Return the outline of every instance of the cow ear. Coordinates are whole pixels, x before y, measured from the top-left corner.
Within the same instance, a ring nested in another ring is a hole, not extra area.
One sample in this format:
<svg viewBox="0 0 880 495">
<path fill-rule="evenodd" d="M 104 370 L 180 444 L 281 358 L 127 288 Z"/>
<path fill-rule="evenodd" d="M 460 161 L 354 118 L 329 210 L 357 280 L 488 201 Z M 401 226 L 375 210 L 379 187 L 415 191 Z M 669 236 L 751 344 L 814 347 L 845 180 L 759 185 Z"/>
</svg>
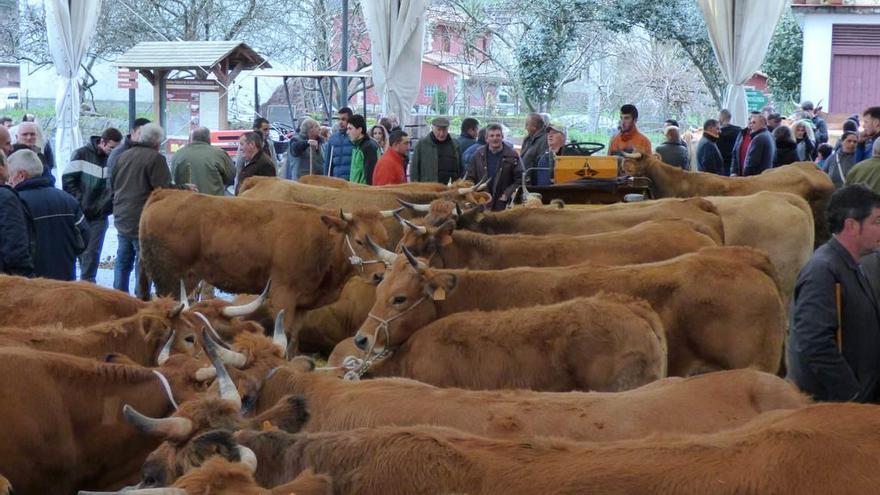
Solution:
<svg viewBox="0 0 880 495">
<path fill-rule="evenodd" d="M 452 233 L 455 227 L 455 220 L 451 219 L 443 223 L 438 229 L 435 235 L 436 240 L 440 246 L 447 246 L 453 242 Z"/>
<path fill-rule="evenodd" d="M 342 233 L 346 232 L 348 227 L 348 222 L 341 218 L 335 216 L 321 215 L 321 219 L 324 224 L 329 228 L 334 231 Z"/>
<path fill-rule="evenodd" d="M 448 294 L 454 290 L 457 284 L 457 277 L 452 274 L 434 274 L 427 282 L 425 289 L 426 295 L 434 300 L 445 300 Z"/>
</svg>

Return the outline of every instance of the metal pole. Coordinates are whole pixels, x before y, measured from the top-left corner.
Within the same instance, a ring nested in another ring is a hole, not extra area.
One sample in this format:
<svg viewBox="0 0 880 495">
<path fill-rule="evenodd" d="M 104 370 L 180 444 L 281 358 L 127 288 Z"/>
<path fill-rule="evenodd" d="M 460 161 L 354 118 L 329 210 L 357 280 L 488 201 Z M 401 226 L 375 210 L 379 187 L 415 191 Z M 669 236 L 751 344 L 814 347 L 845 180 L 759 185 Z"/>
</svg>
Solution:
<svg viewBox="0 0 880 495">
<path fill-rule="evenodd" d="M 289 113 L 291 121 L 291 126 L 295 128 L 296 126 L 296 119 L 294 115 L 294 111 L 292 105 L 289 91 L 288 86 L 288 78 L 286 75 L 283 79 L 283 86 Z"/>
<path fill-rule="evenodd" d="M 128 103 L 129 125 L 129 130 L 134 129 L 134 122 L 136 118 L 136 89 L 130 88 L 128 91 Z"/>
<path fill-rule="evenodd" d="M 349 45 L 349 11 L 348 0 L 342 0 L 342 34 L 341 71 L 348 71 Z M 348 93 L 347 90 L 348 78 L 341 78 L 340 99 L 339 108 L 347 106 Z"/>
<path fill-rule="evenodd" d="M 159 87 L 159 124 L 162 128 L 167 130 L 166 101 L 166 80 L 166 72 L 162 71 L 157 71 L 157 77 L 158 79 L 157 83 Z"/>
<path fill-rule="evenodd" d="M 260 101 L 258 83 L 258 77 L 254 76 L 254 103 L 255 107 L 254 118 L 260 117 Z"/>
</svg>

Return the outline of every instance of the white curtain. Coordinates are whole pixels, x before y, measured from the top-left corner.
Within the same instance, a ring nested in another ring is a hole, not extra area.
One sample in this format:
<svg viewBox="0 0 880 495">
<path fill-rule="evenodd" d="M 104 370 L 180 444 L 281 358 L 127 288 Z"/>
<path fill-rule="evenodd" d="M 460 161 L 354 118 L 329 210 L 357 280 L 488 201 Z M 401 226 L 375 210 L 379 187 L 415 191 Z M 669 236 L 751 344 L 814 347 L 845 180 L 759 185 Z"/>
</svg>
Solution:
<svg viewBox="0 0 880 495">
<path fill-rule="evenodd" d="M 372 77 L 377 92 L 380 97 L 383 115 L 393 111 L 399 118 L 401 124 L 405 124 L 409 118 L 411 108 L 419 92 L 427 0 L 366 0 L 363 4 L 365 21 L 368 29 L 371 42 Z"/>
<path fill-rule="evenodd" d="M 45 0 L 46 19 L 49 47 L 56 72 L 59 76 L 55 108 L 57 126 L 56 130 L 54 152 L 56 159 L 56 176 L 60 176 L 73 151 L 82 145 L 82 136 L 79 127 L 80 102 L 78 73 L 80 65 L 85 56 L 95 31 L 101 6 L 101 0 Z"/>
<path fill-rule="evenodd" d="M 787 0 L 698 0 L 715 54 L 724 77 L 729 86 L 724 102 L 725 107 L 731 111 L 732 123 L 741 126 L 746 124 L 748 113 L 744 84 L 760 67 L 766 53 L 777 22 L 783 11 Z"/>
</svg>

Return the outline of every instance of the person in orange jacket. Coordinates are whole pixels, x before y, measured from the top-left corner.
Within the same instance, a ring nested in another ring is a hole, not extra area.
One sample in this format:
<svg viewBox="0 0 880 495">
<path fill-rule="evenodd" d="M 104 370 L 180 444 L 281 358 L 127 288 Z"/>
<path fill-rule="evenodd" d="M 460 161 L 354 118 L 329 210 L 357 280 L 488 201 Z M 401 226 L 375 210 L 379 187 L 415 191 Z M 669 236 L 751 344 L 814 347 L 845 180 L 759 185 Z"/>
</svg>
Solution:
<svg viewBox="0 0 880 495">
<path fill-rule="evenodd" d="M 373 172 L 372 183 L 374 186 L 405 183 L 406 179 L 405 160 L 408 154 L 410 146 L 410 142 L 407 133 L 397 130 L 390 133 L 388 140 L 388 146 L 387 150 L 379 159 Z"/>
<path fill-rule="evenodd" d="M 609 144 L 608 151 L 608 155 L 617 155 L 623 152 L 639 152 L 645 155 L 649 155 L 653 152 L 650 140 L 637 130 L 638 110 L 633 104 L 624 104 L 620 110 L 620 116 L 619 133 L 612 138 Z"/>
</svg>

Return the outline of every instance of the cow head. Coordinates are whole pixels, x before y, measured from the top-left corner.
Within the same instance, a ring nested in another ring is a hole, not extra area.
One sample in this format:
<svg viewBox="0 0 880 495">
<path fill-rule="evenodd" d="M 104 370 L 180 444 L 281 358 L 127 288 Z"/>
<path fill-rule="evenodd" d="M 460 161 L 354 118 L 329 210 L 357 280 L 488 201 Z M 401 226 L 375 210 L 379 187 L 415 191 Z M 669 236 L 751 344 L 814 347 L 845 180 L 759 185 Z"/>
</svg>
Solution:
<svg viewBox="0 0 880 495">
<path fill-rule="evenodd" d="M 377 210 L 361 209 L 351 213 L 346 213 L 340 210 L 339 216 L 322 215 L 321 219 L 333 233 L 340 235 L 341 247 L 345 257 L 359 275 L 366 279 L 378 282 L 381 278 L 386 268 L 385 264 L 382 259 L 377 259 L 370 247 L 367 236 L 374 242 L 382 246 L 387 245 L 388 241 L 388 235 L 382 221 L 386 216 L 390 216 L 392 212 L 381 212 Z"/>
<path fill-rule="evenodd" d="M 456 219 L 450 218 L 437 225 L 427 220 L 410 221 L 397 217 L 404 228 L 404 233 L 398 246 L 398 253 L 404 247 L 416 256 L 423 257 L 430 259 L 440 251 L 443 246 L 447 246 L 453 242 L 452 234 L 455 228 Z"/>
<path fill-rule="evenodd" d="M 435 272 L 421 261 L 416 259 L 407 249 L 403 248 L 404 256 L 398 256 L 376 291 L 376 299 L 367 319 L 355 335 L 354 342 L 359 349 L 379 353 L 390 347 L 399 345 L 406 341 L 413 332 L 433 321 L 436 317 L 436 302 L 444 300 L 456 287 L 457 279 L 453 274 Z"/>
<path fill-rule="evenodd" d="M 633 176 L 643 176 L 647 175 L 649 167 L 652 161 L 650 156 L 646 156 L 639 152 L 633 153 L 622 152 L 623 159 L 623 171 L 627 174 Z"/>
</svg>

